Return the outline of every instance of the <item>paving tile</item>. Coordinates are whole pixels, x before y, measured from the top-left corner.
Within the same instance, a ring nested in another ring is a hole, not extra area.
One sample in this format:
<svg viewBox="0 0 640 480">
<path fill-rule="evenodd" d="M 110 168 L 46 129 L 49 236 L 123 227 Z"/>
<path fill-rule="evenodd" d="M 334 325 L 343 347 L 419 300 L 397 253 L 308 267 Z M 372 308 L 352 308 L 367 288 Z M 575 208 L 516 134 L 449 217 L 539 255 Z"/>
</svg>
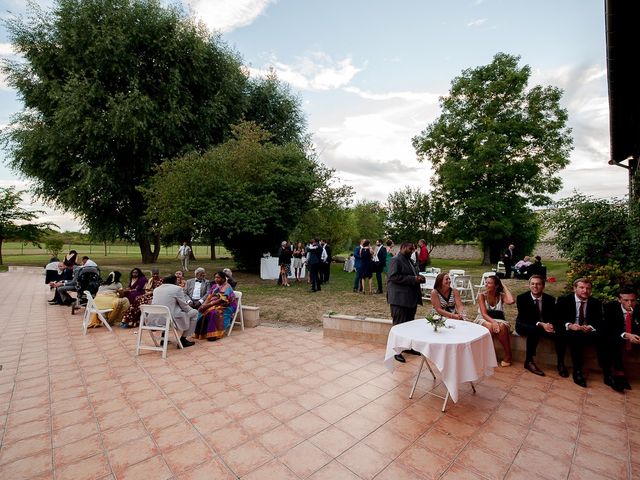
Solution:
<svg viewBox="0 0 640 480">
<path fill-rule="evenodd" d="M 217 453 L 226 452 L 246 442 L 252 438 L 240 425 L 235 424 L 231 424 L 215 431 L 204 434 L 203 436 L 211 448 L 213 448 Z"/>
<path fill-rule="evenodd" d="M 60 468 L 56 469 L 56 480 L 79 480 L 100 479 L 105 477 L 111 473 L 111 472 L 107 458 L 104 454 L 98 454 L 93 456 L 68 465 L 63 466 Z"/>
<path fill-rule="evenodd" d="M 138 439 L 147 436 L 148 434 L 141 421 L 139 420 L 120 427 L 102 432 L 103 441 L 105 448 L 112 450 Z"/>
<path fill-rule="evenodd" d="M 340 463 L 336 461 L 332 461 L 308 477 L 311 480 L 360 480 L 361 477 L 358 476 Z"/>
<path fill-rule="evenodd" d="M 0 478 L 15 479 L 29 478 L 39 474 L 45 473 L 51 471 L 52 468 L 51 451 L 42 451 L 39 453 L 18 459 L 6 464 L 0 465 Z"/>
<path fill-rule="evenodd" d="M 58 468 L 64 465 L 74 463 L 85 458 L 90 457 L 103 451 L 100 435 L 98 433 L 91 436 L 70 444 L 54 449 L 53 454 L 55 467 Z"/>
<path fill-rule="evenodd" d="M 180 474 L 176 477 L 180 480 L 235 480 L 237 477 L 231 473 L 219 459 L 214 458 Z"/>
<path fill-rule="evenodd" d="M 114 449 L 108 451 L 110 462 L 114 472 L 117 476 L 123 472 L 128 467 L 158 454 L 157 448 L 149 436 L 137 439 L 133 444 L 126 444 Z"/>
<path fill-rule="evenodd" d="M 414 444 L 403 452 L 396 460 L 405 468 L 419 473 L 425 478 L 431 479 L 439 477 L 447 468 L 449 461 L 441 457 L 421 446 Z"/>
<path fill-rule="evenodd" d="M 158 455 L 126 468 L 118 475 L 118 480 L 135 480 L 142 479 L 165 480 L 170 478 L 173 476 L 162 457 Z"/>
<path fill-rule="evenodd" d="M 274 459 L 255 470 L 242 478 L 245 480 L 260 480 L 267 479 L 290 480 L 299 480 L 298 476 L 294 474 L 291 470 L 280 461 Z"/>
<path fill-rule="evenodd" d="M 10 463 L 22 458 L 44 451 L 51 451 L 51 437 L 49 433 L 45 433 L 20 440 L 10 444 L 7 443 L 3 444 L 0 450 L 0 465 Z"/>
<path fill-rule="evenodd" d="M 172 472 L 176 474 L 186 471 L 196 465 L 207 462 L 213 459 L 214 455 L 208 445 L 201 438 L 197 438 L 188 442 L 182 444 L 172 450 L 167 452 L 163 451 L 163 455 Z"/>
<path fill-rule="evenodd" d="M 578 445 L 575 456 L 574 463 L 580 466 L 604 475 L 608 475 L 620 479 L 627 477 L 627 463 L 621 460 L 590 448 L 582 445 Z"/>
<path fill-rule="evenodd" d="M 380 472 L 393 460 L 393 456 L 384 455 L 370 447 L 364 443 L 360 442 L 339 456 L 337 460 L 353 472 L 357 474 L 360 478 L 369 480 L 374 478 Z"/>
<path fill-rule="evenodd" d="M 467 440 L 460 439 L 450 434 L 434 428 L 420 438 L 415 444 L 421 446 L 448 460 L 452 460 L 462 449 L 467 444 Z"/>
<path fill-rule="evenodd" d="M 525 470 L 533 471 L 538 475 L 550 479 L 566 479 L 571 465 L 570 461 L 563 460 L 536 449 L 523 447 L 519 452 L 514 462 L 515 465 Z"/>
<path fill-rule="evenodd" d="M 467 469 L 476 472 L 489 479 L 503 479 L 511 463 L 499 457 L 493 455 L 483 450 L 475 445 L 469 444 L 455 460 L 455 464 Z"/>
<path fill-rule="evenodd" d="M 289 450 L 280 457 L 280 461 L 290 469 L 293 473 L 302 478 L 306 478 L 319 469 L 331 461 L 333 458 L 324 452 L 309 441 L 304 441 Z"/>
<path fill-rule="evenodd" d="M 36 420 L 14 426 L 8 428 L 3 438 L 3 442 L 8 444 L 34 436 L 49 433 L 51 429 L 49 419 Z"/>
<path fill-rule="evenodd" d="M 302 435 L 285 425 L 280 425 L 280 426 L 262 435 L 258 440 L 262 445 L 274 455 L 278 456 L 283 454 L 306 439 Z M 324 432 L 320 432 L 319 436 Z"/>
<path fill-rule="evenodd" d="M 249 441 L 221 455 L 227 465 L 231 468 L 236 475 L 243 476 L 257 469 L 272 459 L 271 453 L 258 443 L 253 441 Z"/>
<path fill-rule="evenodd" d="M 98 428 L 96 422 L 91 420 L 57 430 L 53 432 L 53 446 L 56 448 L 69 444 L 98 433 Z"/>
<path fill-rule="evenodd" d="M 186 422 L 182 422 L 168 427 L 157 432 L 152 435 L 156 443 L 161 450 L 166 451 L 170 450 L 197 437 L 198 433 L 193 427 L 192 425 Z"/>
</svg>

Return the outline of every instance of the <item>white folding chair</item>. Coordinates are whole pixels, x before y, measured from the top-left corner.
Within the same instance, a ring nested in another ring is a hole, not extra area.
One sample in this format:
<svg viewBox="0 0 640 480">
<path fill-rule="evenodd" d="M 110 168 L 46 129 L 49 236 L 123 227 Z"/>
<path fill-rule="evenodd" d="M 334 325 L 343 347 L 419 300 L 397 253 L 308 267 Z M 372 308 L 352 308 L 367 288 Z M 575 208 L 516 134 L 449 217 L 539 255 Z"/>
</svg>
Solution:
<svg viewBox="0 0 640 480">
<path fill-rule="evenodd" d="M 228 331 L 227 336 L 230 336 L 233 328 L 236 323 L 238 323 L 238 314 L 240 317 L 239 323 L 243 332 L 245 328 L 244 324 L 244 320 L 242 310 L 242 292 L 238 291 L 234 291 L 237 299 L 237 307 L 229 327 Z"/>
<path fill-rule="evenodd" d="M 458 291 L 460 295 L 462 302 L 472 301 L 474 305 L 476 302 L 471 277 L 470 275 L 459 275 L 455 277 L 454 286 Z"/>
<path fill-rule="evenodd" d="M 111 312 L 113 310 L 112 308 L 104 309 L 98 309 L 90 292 L 88 291 L 83 291 L 87 299 L 87 303 L 86 305 L 82 323 L 83 327 L 83 334 L 86 335 L 91 319 L 91 314 L 94 313 L 97 317 L 108 330 L 112 332 L 112 329 L 108 322 L 104 316 L 104 314 Z"/>
<path fill-rule="evenodd" d="M 429 273 L 433 273 L 437 275 L 441 273 L 441 269 L 436 267 L 431 267 L 428 269 Z"/>
<path fill-rule="evenodd" d="M 506 274 L 506 270 L 505 265 L 503 261 L 499 261 L 497 262 L 497 266 L 495 272 L 496 273 L 501 273 Z"/>
<path fill-rule="evenodd" d="M 436 278 L 437 278 L 437 274 L 432 273 L 428 273 L 424 275 L 427 280 L 421 284 L 421 291 L 423 300 L 430 300 L 430 296 L 431 292 L 434 287 Z"/>
<path fill-rule="evenodd" d="M 167 350 L 170 329 L 173 331 L 179 348 L 184 348 L 181 342 L 168 307 L 161 305 L 144 305 L 140 306 L 141 313 L 139 327 L 136 350 L 136 357 L 140 350 L 162 351 L 162 358 L 166 359 L 167 355 Z M 148 331 L 153 342 L 154 346 L 142 344 L 143 331 Z M 161 346 L 159 344 L 153 332 L 158 331 L 163 332 L 163 341 Z"/>
<path fill-rule="evenodd" d="M 481 279 L 480 283 L 474 286 L 477 290 L 476 295 L 476 299 L 481 292 L 481 291 L 484 287 L 486 282 L 486 279 L 490 276 L 495 276 L 496 272 L 492 271 L 488 271 L 490 272 L 484 272 Z"/>
</svg>

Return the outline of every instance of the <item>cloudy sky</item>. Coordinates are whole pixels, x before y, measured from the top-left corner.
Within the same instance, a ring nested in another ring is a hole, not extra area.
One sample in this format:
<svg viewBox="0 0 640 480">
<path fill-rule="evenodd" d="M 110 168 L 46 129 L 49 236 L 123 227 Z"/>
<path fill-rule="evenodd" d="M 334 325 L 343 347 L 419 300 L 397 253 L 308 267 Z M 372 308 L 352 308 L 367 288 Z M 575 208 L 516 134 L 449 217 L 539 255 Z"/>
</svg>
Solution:
<svg viewBox="0 0 640 480">
<path fill-rule="evenodd" d="M 465 69 L 489 63 L 497 51 L 521 56 L 521 63 L 532 66 L 532 84 L 551 84 L 564 89 L 563 105 L 567 108 L 575 146 L 569 167 L 561 174 L 565 184 L 557 199 L 570 194 L 574 189 L 598 197 L 621 196 L 626 192 L 626 170 L 608 165 L 608 111 L 605 60 L 604 6 L 602 0 L 449 0 L 406 0 L 401 2 L 365 0 L 181 0 L 185 9 L 213 29 L 220 31 L 225 41 L 239 52 L 252 75 L 260 75 L 273 68 L 300 98 L 321 161 L 337 171 L 338 178 L 354 187 L 359 199 L 385 201 L 388 194 L 407 185 L 429 190 L 430 164 L 417 162 L 410 139 L 425 128 L 439 113 L 438 97 L 447 93 L 452 79 Z M 6 125 L 12 114 L 22 107 L 17 97 L 0 77 L 0 124 Z M 0 185 L 14 184 L 22 187 L 28 184 L 4 165 L 0 167 Z M 0 16 L 23 11 L 24 0 L 0 0 Z M 78 228 L 70 216 L 51 210 L 52 219 L 64 228 Z M 12 55 L 5 30 L 0 26 L 0 56 Z M 52 2 L 40 0 L 44 6 Z"/>
</svg>

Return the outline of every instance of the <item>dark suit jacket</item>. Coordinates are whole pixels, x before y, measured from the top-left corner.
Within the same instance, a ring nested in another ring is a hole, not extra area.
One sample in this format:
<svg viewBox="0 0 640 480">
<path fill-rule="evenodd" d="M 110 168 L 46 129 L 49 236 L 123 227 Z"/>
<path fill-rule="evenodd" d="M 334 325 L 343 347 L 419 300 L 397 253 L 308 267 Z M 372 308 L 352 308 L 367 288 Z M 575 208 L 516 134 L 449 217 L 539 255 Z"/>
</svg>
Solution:
<svg viewBox="0 0 640 480">
<path fill-rule="evenodd" d="M 556 305 L 556 321 L 554 325 L 557 332 L 566 332 L 565 323 L 575 323 L 577 313 L 574 293 L 558 298 Z M 602 312 L 602 303 L 591 296 L 586 303 L 585 324 L 593 326 L 598 332 L 603 333 Z"/>
<path fill-rule="evenodd" d="M 615 339 L 621 342 L 626 342 L 620 336 L 626 331 L 625 324 L 625 317 L 621 309 L 621 305 L 617 300 L 604 305 L 604 323 L 608 333 Z M 640 308 L 635 308 L 632 314 L 632 320 L 631 325 L 632 329 L 632 333 L 640 335 Z"/>
<path fill-rule="evenodd" d="M 322 248 L 319 243 L 318 244 L 309 246 L 309 251 L 308 249 L 309 254 L 308 259 L 308 265 L 311 266 L 319 265 L 321 262 L 321 250 Z"/>
<path fill-rule="evenodd" d="M 518 312 L 516 319 L 516 329 L 519 324 L 534 326 L 538 320 L 537 312 L 537 308 L 529 291 L 527 291 L 517 296 L 516 303 Z M 549 294 L 543 293 L 541 298 L 542 304 L 540 321 L 554 324 L 555 318 L 555 298 Z"/>
<path fill-rule="evenodd" d="M 332 261 L 332 255 L 331 246 L 330 248 L 329 244 L 325 244 L 324 248 L 326 252 L 327 256 L 327 258 L 324 263 L 330 264 Z"/>
<path fill-rule="evenodd" d="M 387 256 L 387 252 L 386 247 L 382 246 L 378 249 L 377 256 L 377 262 L 375 262 L 376 270 L 377 271 L 382 271 L 386 265 Z"/>
<path fill-rule="evenodd" d="M 422 305 L 422 300 L 420 283 L 415 279 L 418 274 L 417 270 L 409 258 L 401 254 L 392 257 L 388 270 L 387 291 L 387 300 L 389 304 L 403 307 L 412 308 L 418 304 Z"/>
</svg>

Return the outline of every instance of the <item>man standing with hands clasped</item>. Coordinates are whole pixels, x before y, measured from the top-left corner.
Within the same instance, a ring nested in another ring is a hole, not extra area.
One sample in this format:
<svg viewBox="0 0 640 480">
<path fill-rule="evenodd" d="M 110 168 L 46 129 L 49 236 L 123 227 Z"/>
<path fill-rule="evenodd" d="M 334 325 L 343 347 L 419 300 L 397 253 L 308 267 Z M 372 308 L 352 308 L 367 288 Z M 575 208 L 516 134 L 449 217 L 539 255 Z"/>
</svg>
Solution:
<svg viewBox="0 0 640 480">
<path fill-rule="evenodd" d="M 422 305 L 421 284 L 425 282 L 425 277 L 419 275 L 417 269 L 410 259 L 412 254 L 415 250 L 414 244 L 410 242 L 405 242 L 401 245 L 399 254 L 392 258 L 390 264 L 388 271 L 387 290 L 387 300 L 389 304 L 394 325 L 414 320 L 418 304 Z M 395 360 L 404 363 L 405 359 L 401 353 L 394 356 Z M 406 352 L 414 354 L 420 354 L 412 350 Z"/>
<path fill-rule="evenodd" d="M 545 279 L 539 275 L 532 275 L 529 280 L 529 291 L 518 295 L 516 302 L 518 312 L 516 320 L 516 332 L 521 336 L 526 337 L 526 354 L 524 368 L 537 375 L 544 376 L 544 372 L 538 368 L 534 361 L 536 350 L 540 337 L 554 338 L 557 357 L 557 366 L 559 374 L 564 377 L 568 377 L 568 373 L 564 363 L 564 358 L 566 347 L 563 336 L 556 333 L 553 323 L 555 315 L 555 298 L 548 294 L 544 293 Z"/>
</svg>

